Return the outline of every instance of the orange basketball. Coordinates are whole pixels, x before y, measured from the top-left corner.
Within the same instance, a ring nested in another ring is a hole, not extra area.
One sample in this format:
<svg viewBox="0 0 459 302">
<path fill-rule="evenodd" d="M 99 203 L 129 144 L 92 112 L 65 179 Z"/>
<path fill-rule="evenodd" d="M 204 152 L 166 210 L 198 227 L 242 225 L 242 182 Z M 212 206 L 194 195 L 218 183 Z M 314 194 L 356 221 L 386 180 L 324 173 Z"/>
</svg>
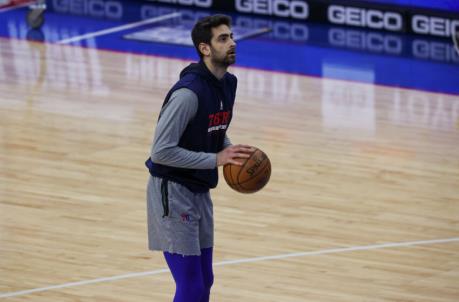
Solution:
<svg viewBox="0 0 459 302">
<path fill-rule="evenodd" d="M 223 175 L 228 185 L 233 189 L 241 193 L 253 193 L 258 191 L 264 187 L 269 181 L 271 173 L 271 164 L 269 159 L 265 153 L 256 147 L 255 150 L 248 159 L 244 159 L 242 166 L 232 165 L 234 164 L 228 164 L 223 167 Z"/>
</svg>

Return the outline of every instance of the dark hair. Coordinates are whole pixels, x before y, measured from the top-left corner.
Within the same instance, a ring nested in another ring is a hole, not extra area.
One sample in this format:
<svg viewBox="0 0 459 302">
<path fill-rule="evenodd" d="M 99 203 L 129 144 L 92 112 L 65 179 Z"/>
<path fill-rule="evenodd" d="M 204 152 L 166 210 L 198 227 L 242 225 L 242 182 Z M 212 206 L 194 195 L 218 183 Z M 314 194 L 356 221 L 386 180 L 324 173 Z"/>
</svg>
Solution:
<svg viewBox="0 0 459 302">
<path fill-rule="evenodd" d="M 221 14 L 215 14 L 217 15 L 212 15 L 198 20 L 198 21 L 194 26 L 192 30 L 191 36 L 192 36 L 193 43 L 201 59 L 203 56 L 199 49 L 199 44 L 202 43 L 210 44 L 212 37 L 212 29 L 221 25 L 226 25 L 231 28 L 231 17 Z"/>
</svg>

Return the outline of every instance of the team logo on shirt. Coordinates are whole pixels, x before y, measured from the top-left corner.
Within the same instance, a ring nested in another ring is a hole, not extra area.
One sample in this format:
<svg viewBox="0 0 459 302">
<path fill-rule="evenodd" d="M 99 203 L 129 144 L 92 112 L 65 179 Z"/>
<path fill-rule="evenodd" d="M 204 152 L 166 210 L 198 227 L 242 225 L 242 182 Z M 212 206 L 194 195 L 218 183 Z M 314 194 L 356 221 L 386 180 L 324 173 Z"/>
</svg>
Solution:
<svg viewBox="0 0 459 302">
<path fill-rule="evenodd" d="M 222 111 L 208 115 L 209 119 L 208 133 L 215 131 L 227 129 L 229 122 L 231 114 L 231 113 L 230 109 L 229 111 Z"/>
</svg>

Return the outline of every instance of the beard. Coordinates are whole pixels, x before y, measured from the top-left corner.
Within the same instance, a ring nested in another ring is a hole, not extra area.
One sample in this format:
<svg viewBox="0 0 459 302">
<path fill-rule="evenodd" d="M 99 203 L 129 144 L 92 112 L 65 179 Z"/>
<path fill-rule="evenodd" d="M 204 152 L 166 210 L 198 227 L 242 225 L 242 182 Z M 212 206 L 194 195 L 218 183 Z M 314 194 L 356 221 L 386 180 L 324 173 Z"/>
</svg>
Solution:
<svg viewBox="0 0 459 302">
<path fill-rule="evenodd" d="M 233 51 L 230 51 L 223 56 L 221 57 L 213 56 L 211 60 L 214 65 L 223 67 L 227 68 L 228 67 L 236 62 L 236 55 L 235 50 L 231 50 Z"/>
</svg>

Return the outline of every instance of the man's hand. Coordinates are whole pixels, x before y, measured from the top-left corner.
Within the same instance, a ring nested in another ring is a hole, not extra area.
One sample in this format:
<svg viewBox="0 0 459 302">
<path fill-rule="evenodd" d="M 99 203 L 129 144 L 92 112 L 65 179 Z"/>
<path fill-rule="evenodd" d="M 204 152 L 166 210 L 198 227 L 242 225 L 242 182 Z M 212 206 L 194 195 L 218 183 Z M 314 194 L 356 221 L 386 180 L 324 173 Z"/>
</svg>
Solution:
<svg viewBox="0 0 459 302">
<path fill-rule="evenodd" d="M 237 161 L 236 159 L 242 159 L 249 158 L 252 153 L 255 152 L 256 148 L 246 145 L 232 145 L 221 151 L 222 152 L 217 153 L 217 166 L 221 166 L 227 164 L 232 164 L 240 166 L 242 165 L 242 162 Z"/>
</svg>

